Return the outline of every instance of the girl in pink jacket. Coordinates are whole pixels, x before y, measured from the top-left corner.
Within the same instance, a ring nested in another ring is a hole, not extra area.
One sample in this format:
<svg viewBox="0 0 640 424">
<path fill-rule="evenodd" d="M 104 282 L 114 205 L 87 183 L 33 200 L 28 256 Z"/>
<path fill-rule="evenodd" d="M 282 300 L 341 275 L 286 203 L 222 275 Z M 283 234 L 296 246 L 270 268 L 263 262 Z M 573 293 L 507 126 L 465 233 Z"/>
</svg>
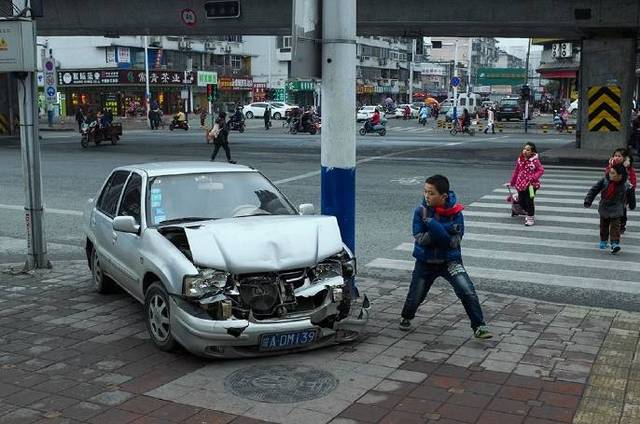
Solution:
<svg viewBox="0 0 640 424">
<path fill-rule="evenodd" d="M 544 172 L 544 169 L 540 161 L 535 144 L 531 142 L 527 142 L 524 146 L 522 151 L 516 162 L 515 167 L 511 178 L 510 185 L 518 191 L 518 201 L 521 207 L 526 211 L 527 215 L 523 225 L 530 226 L 534 225 L 535 205 L 534 206 L 535 193 L 540 187 L 540 180 Z"/>
</svg>

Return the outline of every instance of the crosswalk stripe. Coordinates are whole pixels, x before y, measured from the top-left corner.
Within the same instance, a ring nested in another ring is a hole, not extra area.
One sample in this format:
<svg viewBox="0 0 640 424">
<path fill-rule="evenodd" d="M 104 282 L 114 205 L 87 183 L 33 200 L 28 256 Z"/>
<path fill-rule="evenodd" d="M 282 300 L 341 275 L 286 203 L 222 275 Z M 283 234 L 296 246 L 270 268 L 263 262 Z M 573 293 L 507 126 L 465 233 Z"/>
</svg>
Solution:
<svg viewBox="0 0 640 424">
<path fill-rule="evenodd" d="M 587 190 L 583 191 L 570 191 L 548 190 L 543 188 L 540 192 L 536 193 L 536 199 L 540 196 L 549 195 L 561 196 L 580 197 L 584 198 L 587 194 Z M 495 193 L 509 193 L 508 188 L 500 188 L 492 190 Z"/>
<path fill-rule="evenodd" d="M 583 224 L 591 224 L 597 227 L 600 221 L 599 218 L 570 217 L 554 215 L 536 215 L 536 221 L 540 221 L 541 225 L 549 221 L 562 222 L 576 224 L 576 223 Z M 486 212 L 466 210 L 465 209 L 464 216 L 494 218 L 505 218 L 505 214 L 500 212 Z M 630 221 L 627 225 L 628 227 L 632 226 L 635 227 L 639 225 Z"/>
<path fill-rule="evenodd" d="M 535 203 L 537 205 L 541 203 L 566 204 L 570 205 L 574 204 L 579 205 L 583 205 L 584 199 L 578 198 L 560 198 L 548 197 L 541 195 L 536 194 Z M 501 200 L 505 204 L 507 204 L 506 200 L 506 196 L 498 195 L 485 195 L 480 198 L 480 200 Z M 474 204 L 472 203 L 470 206 Z"/>
<path fill-rule="evenodd" d="M 622 269 L 630 271 L 640 271 L 640 263 L 616 260 L 611 260 L 579 257 L 541 254 L 526 252 L 480 249 L 463 247 L 463 257 L 471 257 L 483 259 L 501 260 L 505 260 L 528 263 L 548 264 L 589 268 L 602 269 L 606 268 L 613 269 Z M 412 251 L 413 247 L 410 243 L 403 243 L 394 250 Z M 593 251 L 593 244 L 591 248 Z"/>
<path fill-rule="evenodd" d="M 591 187 L 598 181 L 597 177 L 592 180 L 586 180 L 588 179 L 583 180 L 575 179 L 553 178 L 544 178 L 544 176 L 541 180 L 542 185 L 545 186 L 549 184 L 549 183 L 554 184 L 558 183 L 565 184 L 569 184 L 582 185 L 587 187 Z"/>
<path fill-rule="evenodd" d="M 517 231 L 524 234 L 529 233 L 542 233 L 565 234 L 573 236 L 590 236 L 597 240 L 599 239 L 598 227 L 588 228 L 575 228 L 564 226 L 538 225 L 526 227 L 521 223 L 517 224 L 493 222 L 476 221 L 469 219 L 465 219 L 465 237 L 475 229 L 488 229 L 500 232 L 507 231 Z M 640 240 L 640 233 L 627 231 L 623 236 L 623 239 L 636 239 Z"/>
<path fill-rule="evenodd" d="M 537 198 L 535 207 L 536 211 L 549 211 L 561 213 L 584 214 L 593 215 L 598 214 L 597 203 L 594 203 L 591 208 L 578 208 L 558 206 L 554 206 L 538 205 Z M 508 212 L 510 209 L 509 205 L 505 204 L 494 203 L 474 202 L 468 206 L 469 208 L 474 207 L 482 208 L 503 209 Z M 629 216 L 640 216 L 639 212 L 633 211 L 627 211 Z"/>
<path fill-rule="evenodd" d="M 511 244 L 531 246 L 540 246 L 556 248 L 596 251 L 598 247 L 596 242 L 583 242 L 568 240 L 564 240 L 541 238 L 536 238 L 517 236 L 512 236 L 489 234 L 465 233 L 463 240 L 463 249 L 465 246 L 465 241 L 489 242 L 503 244 Z M 414 243 L 402 243 L 393 250 L 404 251 L 413 251 Z M 640 247 L 634 246 L 623 246 L 625 252 L 634 253 L 640 253 Z M 466 253 L 466 249 L 464 249 L 462 254 Z"/>
<path fill-rule="evenodd" d="M 587 175 L 575 174 L 563 174 L 549 173 L 545 172 L 542 178 L 543 180 L 548 177 L 551 178 L 575 179 L 582 180 L 587 180 L 591 181 L 592 180 L 596 181 L 598 178 L 602 178 L 604 175 L 604 171 L 600 173 L 595 173 Z"/>
<path fill-rule="evenodd" d="M 550 169 L 556 169 L 561 170 L 564 172 L 580 172 L 599 171 L 603 171 L 604 167 L 590 167 L 576 166 L 554 165 L 544 165 L 545 170 Z M 608 159 L 606 159 L 602 162 L 606 164 Z"/>
<path fill-rule="evenodd" d="M 555 286 L 588 289 L 603 290 L 617 292 L 636 294 L 640 294 L 640 283 L 630 281 L 584 277 L 575 277 L 571 276 L 521 271 L 506 270 L 502 269 L 498 270 L 489 268 L 470 266 L 465 266 L 467 273 L 474 279 L 489 279 L 494 280 Z M 382 258 L 377 258 L 365 265 L 368 268 L 375 268 L 392 269 L 406 271 L 412 271 L 414 267 L 414 261 L 404 260 L 398 260 Z"/>
</svg>

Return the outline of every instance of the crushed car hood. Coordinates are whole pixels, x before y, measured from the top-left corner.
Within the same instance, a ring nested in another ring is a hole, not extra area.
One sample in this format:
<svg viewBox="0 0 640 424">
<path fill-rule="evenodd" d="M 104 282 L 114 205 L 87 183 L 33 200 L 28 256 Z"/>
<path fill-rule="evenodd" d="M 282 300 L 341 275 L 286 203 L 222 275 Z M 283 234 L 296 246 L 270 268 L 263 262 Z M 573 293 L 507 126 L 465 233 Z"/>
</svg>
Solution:
<svg viewBox="0 0 640 424">
<path fill-rule="evenodd" d="M 190 248 L 194 265 L 229 271 L 233 273 L 246 273 L 276 271 L 313 266 L 319 261 L 341 251 L 343 247 L 338 225 L 334 216 L 299 216 L 263 216 L 223 219 L 195 227 L 183 226 Z"/>
</svg>

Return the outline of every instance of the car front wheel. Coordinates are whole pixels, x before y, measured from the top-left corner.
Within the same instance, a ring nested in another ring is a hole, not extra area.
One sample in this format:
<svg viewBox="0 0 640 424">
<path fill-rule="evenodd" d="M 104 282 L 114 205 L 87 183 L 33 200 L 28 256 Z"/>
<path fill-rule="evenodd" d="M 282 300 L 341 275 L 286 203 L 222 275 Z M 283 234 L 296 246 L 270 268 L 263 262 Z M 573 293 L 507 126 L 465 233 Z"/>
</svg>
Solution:
<svg viewBox="0 0 640 424">
<path fill-rule="evenodd" d="M 145 294 L 145 305 L 146 323 L 149 334 L 153 342 L 160 350 L 168 352 L 175 350 L 178 344 L 171 334 L 170 323 L 170 309 L 169 298 L 163 286 L 158 282 L 153 282 Z"/>
<path fill-rule="evenodd" d="M 282 117 L 280 113 L 279 112 L 275 112 L 277 113 L 274 113 L 273 118 L 276 120 L 280 120 Z"/>
</svg>

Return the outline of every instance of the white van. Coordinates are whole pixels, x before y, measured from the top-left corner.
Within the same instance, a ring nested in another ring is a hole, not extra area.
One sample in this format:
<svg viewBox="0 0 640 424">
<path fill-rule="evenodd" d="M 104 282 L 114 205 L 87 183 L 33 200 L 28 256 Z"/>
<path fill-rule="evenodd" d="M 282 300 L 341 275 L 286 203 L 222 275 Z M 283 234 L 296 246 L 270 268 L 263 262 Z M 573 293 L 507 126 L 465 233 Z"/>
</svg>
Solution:
<svg viewBox="0 0 640 424">
<path fill-rule="evenodd" d="M 473 93 L 468 94 L 466 93 L 460 93 L 458 97 L 458 107 L 461 111 L 466 108 L 472 116 L 478 112 L 482 105 L 482 98 L 479 94 Z"/>
</svg>

